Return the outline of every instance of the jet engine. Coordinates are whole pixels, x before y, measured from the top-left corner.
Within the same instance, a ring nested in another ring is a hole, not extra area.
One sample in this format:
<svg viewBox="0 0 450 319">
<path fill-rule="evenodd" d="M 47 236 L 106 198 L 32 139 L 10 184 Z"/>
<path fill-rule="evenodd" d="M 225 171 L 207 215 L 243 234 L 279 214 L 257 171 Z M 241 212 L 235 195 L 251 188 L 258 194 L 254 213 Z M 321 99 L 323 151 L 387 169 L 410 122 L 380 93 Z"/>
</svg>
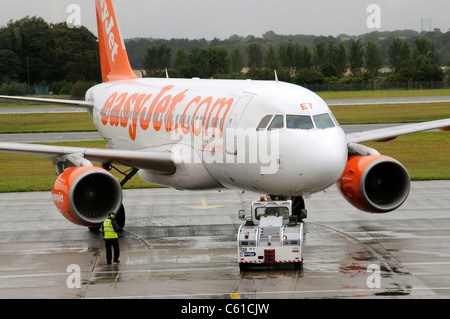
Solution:
<svg viewBox="0 0 450 319">
<path fill-rule="evenodd" d="M 56 206 L 63 216 L 70 221 L 76 224 L 84 226 L 92 227 L 101 225 L 110 213 L 117 212 L 121 208 L 122 202 L 122 189 L 118 180 L 109 172 L 101 168 L 93 166 L 88 166 L 84 167 L 69 167 L 58 177 L 53 186 L 52 193 L 53 200 Z"/>
<path fill-rule="evenodd" d="M 410 188 L 410 180 L 409 175 L 406 169 L 401 163 L 390 157 L 378 155 L 372 156 L 354 156 L 349 158 L 345 170 L 343 174 L 337 183 L 338 188 L 342 194 L 352 205 L 361 210 L 373 213 L 385 213 L 396 209 L 401 206 L 408 196 Z"/>
</svg>

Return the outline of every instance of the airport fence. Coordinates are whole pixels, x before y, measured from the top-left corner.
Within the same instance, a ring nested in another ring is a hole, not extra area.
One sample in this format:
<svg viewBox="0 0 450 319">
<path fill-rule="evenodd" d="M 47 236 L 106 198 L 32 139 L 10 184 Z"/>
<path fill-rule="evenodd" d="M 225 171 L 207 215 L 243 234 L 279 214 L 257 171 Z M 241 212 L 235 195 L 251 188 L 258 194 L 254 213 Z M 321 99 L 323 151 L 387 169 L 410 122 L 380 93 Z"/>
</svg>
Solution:
<svg viewBox="0 0 450 319">
<path fill-rule="evenodd" d="M 308 89 L 315 92 L 326 91 L 354 91 L 377 90 L 414 90 L 443 89 L 450 88 L 450 81 L 418 81 L 416 82 L 383 82 L 379 83 L 375 82 L 359 83 L 327 83 L 305 84 L 303 86 Z"/>
</svg>

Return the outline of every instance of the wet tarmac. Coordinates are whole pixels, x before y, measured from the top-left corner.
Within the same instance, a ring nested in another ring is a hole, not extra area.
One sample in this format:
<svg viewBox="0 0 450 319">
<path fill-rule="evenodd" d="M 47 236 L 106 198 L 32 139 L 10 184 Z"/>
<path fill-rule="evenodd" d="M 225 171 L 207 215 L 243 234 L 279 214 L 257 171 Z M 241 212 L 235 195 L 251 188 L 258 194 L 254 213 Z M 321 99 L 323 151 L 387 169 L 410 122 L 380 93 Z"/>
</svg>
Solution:
<svg viewBox="0 0 450 319">
<path fill-rule="evenodd" d="M 124 190 L 124 202 L 127 212 L 127 224 L 120 236 L 121 264 L 107 265 L 101 234 L 70 224 L 53 207 L 50 193 L 20 193 L 0 194 L 0 298 L 110 298 L 227 299 L 238 296 L 243 299 L 347 298 L 362 299 L 387 298 L 450 298 L 450 181 L 412 182 L 411 193 L 406 203 L 395 212 L 381 215 L 360 212 L 350 206 L 333 187 L 306 200 L 308 215 L 305 224 L 304 266 L 300 271 L 287 266 L 253 268 L 241 273 L 237 263 L 236 233 L 240 222 L 237 217 L 238 209 L 249 208 L 251 201 L 257 198 L 256 194 L 234 191 L 186 192 L 163 188 L 159 189 Z"/>
</svg>

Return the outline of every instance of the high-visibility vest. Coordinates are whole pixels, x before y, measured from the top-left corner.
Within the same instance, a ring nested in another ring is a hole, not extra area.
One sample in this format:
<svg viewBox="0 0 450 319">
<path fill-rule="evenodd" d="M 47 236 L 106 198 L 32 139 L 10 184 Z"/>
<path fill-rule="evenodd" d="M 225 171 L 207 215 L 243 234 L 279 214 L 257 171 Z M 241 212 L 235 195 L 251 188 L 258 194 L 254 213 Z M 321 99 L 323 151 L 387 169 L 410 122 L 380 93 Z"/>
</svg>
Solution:
<svg viewBox="0 0 450 319">
<path fill-rule="evenodd" d="M 104 239 L 113 239 L 118 238 L 118 235 L 114 228 L 110 219 L 106 219 L 103 223 Z"/>
</svg>

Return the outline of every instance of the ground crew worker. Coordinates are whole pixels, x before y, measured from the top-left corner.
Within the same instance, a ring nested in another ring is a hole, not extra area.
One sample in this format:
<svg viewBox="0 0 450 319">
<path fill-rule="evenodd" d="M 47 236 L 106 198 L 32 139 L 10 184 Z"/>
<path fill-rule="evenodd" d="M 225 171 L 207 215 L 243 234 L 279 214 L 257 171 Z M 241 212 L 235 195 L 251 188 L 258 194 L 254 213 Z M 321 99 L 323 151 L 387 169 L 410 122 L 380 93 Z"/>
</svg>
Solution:
<svg viewBox="0 0 450 319">
<path fill-rule="evenodd" d="M 114 250 L 114 260 L 113 258 L 114 263 L 120 263 L 119 259 L 120 253 L 118 238 L 118 232 L 120 229 L 115 219 L 115 214 L 111 213 L 109 217 L 103 222 L 102 228 L 104 236 L 106 251 L 106 259 L 108 264 L 111 264 L 112 256 L 112 247 Z"/>
</svg>

